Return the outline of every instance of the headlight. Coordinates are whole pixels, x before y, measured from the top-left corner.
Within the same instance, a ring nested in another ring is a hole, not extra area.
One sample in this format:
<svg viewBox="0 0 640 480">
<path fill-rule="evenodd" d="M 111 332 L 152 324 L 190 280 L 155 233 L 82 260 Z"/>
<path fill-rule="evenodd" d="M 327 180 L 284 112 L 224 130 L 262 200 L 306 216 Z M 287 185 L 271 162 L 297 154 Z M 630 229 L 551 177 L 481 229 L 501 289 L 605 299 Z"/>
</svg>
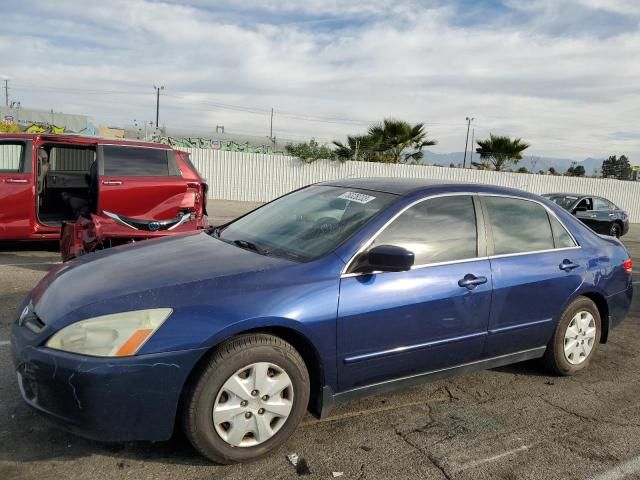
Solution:
<svg viewBox="0 0 640 480">
<path fill-rule="evenodd" d="M 47 347 L 68 352 L 103 357 L 118 357 L 134 355 L 164 322 L 172 312 L 171 307 L 118 313 L 93 318 L 77 322 L 64 328 L 52 336 L 47 343 Z"/>
</svg>

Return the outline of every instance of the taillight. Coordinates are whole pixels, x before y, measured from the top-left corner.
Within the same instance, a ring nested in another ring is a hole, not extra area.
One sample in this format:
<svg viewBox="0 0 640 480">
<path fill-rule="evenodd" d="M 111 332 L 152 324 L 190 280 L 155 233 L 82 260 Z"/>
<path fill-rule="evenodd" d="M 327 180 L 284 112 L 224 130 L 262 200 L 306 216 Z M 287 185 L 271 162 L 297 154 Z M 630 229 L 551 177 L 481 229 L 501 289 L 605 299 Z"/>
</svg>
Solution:
<svg viewBox="0 0 640 480">
<path fill-rule="evenodd" d="M 633 262 L 631 258 L 630 258 L 626 260 L 625 260 L 622 265 L 623 268 L 626 272 L 631 273 L 633 269 Z"/>
</svg>

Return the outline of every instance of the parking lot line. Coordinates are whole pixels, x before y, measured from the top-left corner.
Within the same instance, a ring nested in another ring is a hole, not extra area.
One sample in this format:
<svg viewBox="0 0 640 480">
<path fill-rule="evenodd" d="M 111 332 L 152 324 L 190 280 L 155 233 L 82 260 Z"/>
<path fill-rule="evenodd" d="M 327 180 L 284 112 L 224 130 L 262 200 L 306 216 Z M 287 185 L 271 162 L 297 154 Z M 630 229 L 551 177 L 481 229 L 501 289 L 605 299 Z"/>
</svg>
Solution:
<svg viewBox="0 0 640 480">
<path fill-rule="evenodd" d="M 638 456 L 618 465 L 615 466 L 609 470 L 593 478 L 592 480 L 616 480 L 621 479 L 631 474 L 636 473 L 640 471 L 640 456 Z"/>
<path fill-rule="evenodd" d="M 10 345 L 10 341 L 0 341 L 0 347 L 2 346 L 6 346 Z"/>
<path fill-rule="evenodd" d="M 530 449 L 532 445 L 523 445 L 523 446 L 486 458 L 471 462 L 461 466 L 459 471 L 463 471 L 468 469 L 477 467 L 486 463 L 492 462 L 508 456 L 517 454 L 521 452 L 526 451 Z"/>
</svg>

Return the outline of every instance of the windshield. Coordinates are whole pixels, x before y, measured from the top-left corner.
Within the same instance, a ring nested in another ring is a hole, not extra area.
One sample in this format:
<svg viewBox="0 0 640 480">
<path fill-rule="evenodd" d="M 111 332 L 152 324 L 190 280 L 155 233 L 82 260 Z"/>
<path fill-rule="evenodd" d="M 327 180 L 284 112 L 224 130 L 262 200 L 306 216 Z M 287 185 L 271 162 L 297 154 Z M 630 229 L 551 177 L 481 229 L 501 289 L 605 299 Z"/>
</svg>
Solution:
<svg viewBox="0 0 640 480">
<path fill-rule="evenodd" d="M 308 261 L 322 256 L 333 250 L 375 215 L 396 199 L 396 195 L 381 192 L 329 186 L 311 186 L 280 198 L 237 220 L 228 226 L 214 233 L 222 240 L 242 248 L 249 249 L 261 254 L 279 256 L 297 261 Z"/>
<path fill-rule="evenodd" d="M 543 196 L 549 199 L 563 208 L 569 210 L 575 203 L 579 198 L 576 196 L 566 195 L 548 194 Z"/>
</svg>

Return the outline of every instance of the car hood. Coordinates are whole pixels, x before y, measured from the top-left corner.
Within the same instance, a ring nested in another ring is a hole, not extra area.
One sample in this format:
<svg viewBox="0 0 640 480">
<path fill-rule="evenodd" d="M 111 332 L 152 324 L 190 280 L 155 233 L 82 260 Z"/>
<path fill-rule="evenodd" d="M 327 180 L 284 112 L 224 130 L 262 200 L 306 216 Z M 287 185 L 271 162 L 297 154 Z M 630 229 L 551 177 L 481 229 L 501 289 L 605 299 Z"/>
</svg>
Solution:
<svg viewBox="0 0 640 480">
<path fill-rule="evenodd" d="M 146 240 L 137 244 L 112 248 L 75 259 L 51 270 L 32 291 L 31 300 L 35 311 L 45 324 L 55 320 L 75 310 L 92 304 L 138 293 L 140 297 L 163 288 L 263 271 L 290 265 L 290 261 L 273 257 L 269 257 L 228 244 L 205 233 L 199 233 L 167 237 L 156 240 Z"/>
</svg>

